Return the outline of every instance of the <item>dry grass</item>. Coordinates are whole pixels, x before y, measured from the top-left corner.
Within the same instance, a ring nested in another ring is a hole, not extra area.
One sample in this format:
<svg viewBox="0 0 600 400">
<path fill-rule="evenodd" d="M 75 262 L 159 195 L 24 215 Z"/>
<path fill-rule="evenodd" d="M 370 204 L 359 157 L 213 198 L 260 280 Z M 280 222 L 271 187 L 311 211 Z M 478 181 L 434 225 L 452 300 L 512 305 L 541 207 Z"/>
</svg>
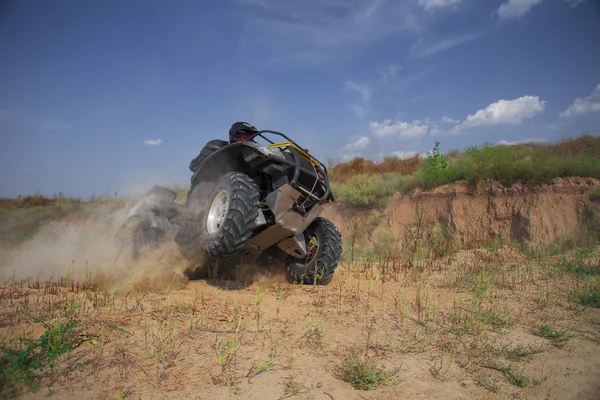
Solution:
<svg viewBox="0 0 600 400">
<path fill-rule="evenodd" d="M 494 180 L 505 186 L 516 184 L 538 185 L 551 183 L 558 177 L 579 177 L 600 179 L 600 137 L 588 135 L 551 144 L 525 144 L 513 146 L 473 146 L 461 152 L 454 150 L 444 154 L 440 151 L 438 142 L 426 159 L 416 156 L 410 159 L 401 160 L 396 157 L 386 157 L 383 161 L 378 163 L 362 158 L 356 158 L 348 162 L 337 164 L 331 170 L 332 190 L 340 197 L 344 204 L 350 207 L 371 207 L 385 203 L 385 198 L 396 192 L 409 193 L 417 189 L 429 190 L 439 186 L 465 180 L 473 190 L 480 183 L 487 180 Z"/>
<path fill-rule="evenodd" d="M 390 260 L 386 268 L 379 262 L 344 263 L 329 287 L 297 286 L 276 278 L 239 290 L 224 290 L 236 286 L 216 279 L 188 283 L 184 289 L 166 291 L 140 284 L 132 285 L 122 294 L 111 293 L 100 282 L 75 280 L 68 277 L 55 282 L 8 281 L 0 289 L 0 334 L 4 369 L 2 394 L 10 396 L 24 392 L 53 393 L 58 398 L 140 398 L 150 394 L 175 399 L 190 393 L 202 393 L 207 398 L 260 396 L 267 398 L 326 395 L 336 398 L 352 397 L 356 391 L 369 393 L 369 398 L 403 397 L 424 385 L 452 397 L 499 398 L 524 395 L 543 397 L 550 392 L 593 397 L 598 360 L 586 356 L 598 352 L 600 339 L 596 329 L 600 314 L 596 304 L 582 302 L 581 291 L 598 284 L 600 250 L 596 247 L 559 256 L 528 256 L 511 249 L 464 251 L 436 261 L 420 261 L 409 264 L 399 259 Z M 585 366 L 576 380 L 567 381 L 562 372 L 580 363 Z M 24 339 L 35 340 L 35 346 L 28 349 Z M 13 362 L 26 353 L 26 364 Z M 541 369 L 550 359 L 561 360 Z M 461 383 L 450 390 L 446 385 L 452 382 Z"/>
<path fill-rule="evenodd" d="M 377 163 L 367 159 L 357 157 L 348 162 L 336 164 L 330 171 L 331 179 L 338 183 L 343 183 L 353 176 L 361 174 L 369 174 L 376 175 L 392 173 L 402 175 L 410 175 L 416 172 L 424 160 L 418 154 L 413 157 L 408 159 L 401 159 L 395 156 L 385 157 L 381 162 Z"/>
</svg>

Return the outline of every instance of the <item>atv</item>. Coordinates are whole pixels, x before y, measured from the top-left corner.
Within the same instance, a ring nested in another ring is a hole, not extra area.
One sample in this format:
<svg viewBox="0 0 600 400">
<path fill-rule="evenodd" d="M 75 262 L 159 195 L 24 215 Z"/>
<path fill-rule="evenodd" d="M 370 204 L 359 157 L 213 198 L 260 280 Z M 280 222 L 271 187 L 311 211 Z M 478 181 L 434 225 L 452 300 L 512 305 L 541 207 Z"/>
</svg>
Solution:
<svg viewBox="0 0 600 400">
<path fill-rule="evenodd" d="M 335 201 L 329 182 L 327 169 L 323 164 L 283 133 L 262 129 L 244 141 L 231 143 L 215 139 L 207 143 L 197 158 L 190 163 L 191 183 L 185 203 L 181 205 L 175 203 L 176 193 L 167 188 L 156 186 L 131 211 L 131 216 L 126 224 L 135 225 L 134 258 L 142 246 L 152 246 L 169 230 L 175 230 L 174 240 L 182 254 L 190 260 L 206 257 L 220 263 L 266 263 L 270 266 L 282 261 L 292 281 L 305 284 L 329 284 L 340 261 L 342 250 L 341 234 L 332 222 L 321 216 L 323 204 Z M 276 135 L 284 141 L 275 142 Z"/>
</svg>

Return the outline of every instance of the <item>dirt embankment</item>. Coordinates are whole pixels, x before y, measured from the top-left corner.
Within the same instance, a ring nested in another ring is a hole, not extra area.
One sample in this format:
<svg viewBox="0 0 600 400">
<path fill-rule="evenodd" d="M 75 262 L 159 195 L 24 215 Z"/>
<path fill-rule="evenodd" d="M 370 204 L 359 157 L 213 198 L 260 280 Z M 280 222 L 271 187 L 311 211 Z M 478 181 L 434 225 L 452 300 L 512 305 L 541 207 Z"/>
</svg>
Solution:
<svg viewBox="0 0 600 400">
<path fill-rule="evenodd" d="M 353 229 L 370 230 L 368 237 L 372 240 L 375 232 L 388 228 L 395 239 L 403 240 L 407 231 L 431 232 L 435 230 L 449 234 L 458 246 L 474 246 L 488 243 L 496 238 L 506 241 L 523 240 L 535 245 L 547 245 L 557 240 L 566 239 L 578 233 L 583 225 L 600 224 L 600 202 L 590 200 L 590 192 L 600 184 L 599 180 L 588 178 L 561 178 L 551 185 L 532 186 L 520 185 L 505 187 L 496 182 L 490 182 L 472 190 L 463 182 L 409 195 L 395 194 L 384 211 L 347 211 L 340 205 L 328 206 L 324 215 L 332 219 L 342 231 L 346 242 Z M 353 224 L 353 218 L 362 218 L 363 223 Z"/>
</svg>

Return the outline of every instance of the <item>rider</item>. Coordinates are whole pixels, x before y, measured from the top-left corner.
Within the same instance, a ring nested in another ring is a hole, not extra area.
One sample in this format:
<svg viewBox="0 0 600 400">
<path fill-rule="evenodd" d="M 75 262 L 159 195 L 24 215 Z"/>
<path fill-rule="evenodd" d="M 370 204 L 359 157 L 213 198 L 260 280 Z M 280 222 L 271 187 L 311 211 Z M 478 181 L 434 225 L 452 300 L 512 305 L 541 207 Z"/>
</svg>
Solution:
<svg viewBox="0 0 600 400">
<path fill-rule="evenodd" d="M 258 131 L 255 127 L 245 122 L 235 122 L 231 127 L 229 131 L 229 136 L 230 140 L 229 143 L 240 142 L 246 141 L 247 139 Z"/>
</svg>

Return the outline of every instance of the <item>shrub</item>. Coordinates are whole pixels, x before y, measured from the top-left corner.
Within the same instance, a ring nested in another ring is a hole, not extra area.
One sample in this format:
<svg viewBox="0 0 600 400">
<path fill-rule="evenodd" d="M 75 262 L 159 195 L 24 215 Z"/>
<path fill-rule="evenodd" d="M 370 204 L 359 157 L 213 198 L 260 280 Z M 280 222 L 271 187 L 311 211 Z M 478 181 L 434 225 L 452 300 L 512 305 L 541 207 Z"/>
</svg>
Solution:
<svg viewBox="0 0 600 400">
<path fill-rule="evenodd" d="M 18 207 L 25 208 L 49 205 L 48 204 L 52 201 L 51 200 L 43 196 L 39 195 L 31 195 L 23 198 L 21 200 Z"/>
<path fill-rule="evenodd" d="M 333 183 L 332 190 L 343 199 L 344 203 L 352 207 L 371 207 L 386 201 L 389 196 L 397 191 L 406 192 L 412 187 L 413 178 L 395 174 L 376 175 L 369 173 L 365 173 L 352 176 L 344 183 L 339 184 Z"/>
<path fill-rule="evenodd" d="M 600 137 L 586 136 L 552 145 L 529 144 L 514 146 L 494 146 L 487 144 L 480 146 L 471 146 L 461 154 L 455 150 L 451 152 L 451 157 L 441 154 L 438 141 L 425 161 L 417 156 L 407 160 L 401 160 L 396 157 L 386 157 L 380 164 L 361 158 L 356 158 L 349 162 L 336 165 L 334 176 L 340 196 L 349 204 L 357 206 L 373 206 L 396 191 L 407 193 L 416 188 L 428 190 L 439 186 L 465 180 L 472 188 L 482 181 L 495 180 L 506 186 L 517 184 L 548 184 L 558 177 L 590 177 L 600 179 Z M 600 200 L 600 189 L 596 189 L 592 195 L 593 199 Z"/>
<path fill-rule="evenodd" d="M 379 164 L 363 158 L 357 157 L 348 162 L 338 164 L 329 170 L 330 180 L 340 183 L 344 183 L 356 176 L 362 174 L 372 174 L 376 175 L 387 174 L 403 175 L 407 176 L 415 173 L 419 168 L 423 161 L 418 154 L 408 159 L 401 159 L 396 156 L 386 156 Z"/>
<path fill-rule="evenodd" d="M 592 201 L 600 201 L 600 186 L 596 186 L 592 191 L 590 197 Z"/>
</svg>

